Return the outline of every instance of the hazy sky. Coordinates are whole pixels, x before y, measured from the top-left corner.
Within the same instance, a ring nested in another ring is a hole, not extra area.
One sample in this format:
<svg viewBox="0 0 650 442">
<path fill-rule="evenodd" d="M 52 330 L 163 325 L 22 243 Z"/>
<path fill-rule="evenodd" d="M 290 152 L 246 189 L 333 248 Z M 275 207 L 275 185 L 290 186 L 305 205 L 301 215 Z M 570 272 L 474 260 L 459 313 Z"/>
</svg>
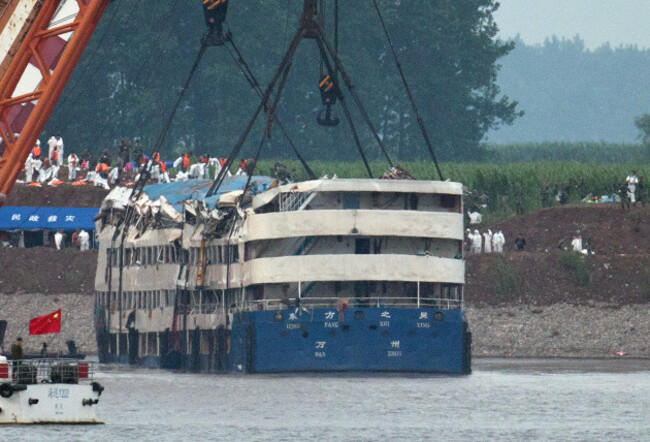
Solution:
<svg viewBox="0 0 650 442">
<path fill-rule="evenodd" d="M 518 33 L 527 45 L 543 43 L 544 39 L 553 35 L 570 39 L 577 34 L 584 40 L 587 48 L 594 49 L 609 41 L 613 48 L 623 44 L 636 44 L 641 48 L 650 48 L 650 0 L 500 0 L 501 7 L 494 16 L 500 30 L 500 37 L 504 39 L 515 37 Z"/>
</svg>

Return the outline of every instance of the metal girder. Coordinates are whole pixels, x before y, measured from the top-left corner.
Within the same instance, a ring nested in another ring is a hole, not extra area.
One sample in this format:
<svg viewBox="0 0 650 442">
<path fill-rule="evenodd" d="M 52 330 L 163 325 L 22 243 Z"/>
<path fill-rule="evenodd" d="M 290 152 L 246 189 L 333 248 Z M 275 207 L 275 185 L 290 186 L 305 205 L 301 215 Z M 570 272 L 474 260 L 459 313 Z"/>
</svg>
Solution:
<svg viewBox="0 0 650 442">
<path fill-rule="evenodd" d="M 45 0 L 7 70 L 0 80 L 0 135 L 2 142 L 0 149 L 0 207 L 4 204 L 6 197 L 12 189 L 17 178 L 30 152 L 46 123 L 90 38 L 111 0 Z M 55 24 L 58 15 L 66 15 L 63 24 Z"/>
</svg>

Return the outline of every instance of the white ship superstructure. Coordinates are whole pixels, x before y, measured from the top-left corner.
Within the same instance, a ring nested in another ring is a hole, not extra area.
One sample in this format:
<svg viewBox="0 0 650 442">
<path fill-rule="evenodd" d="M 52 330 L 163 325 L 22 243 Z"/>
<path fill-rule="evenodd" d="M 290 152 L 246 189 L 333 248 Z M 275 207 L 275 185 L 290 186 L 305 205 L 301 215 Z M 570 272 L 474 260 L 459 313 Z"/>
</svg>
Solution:
<svg viewBox="0 0 650 442">
<path fill-rule="evenodd" d="M 96 279 L 96 300 L 99 328 L 105 326 L 106 333 L 98 341 L 108 359 L 125 359 L 165 365 L 165 355 L 174 354 L 180 363 L 207 370 L 226 370 L 232 364 L 229 357 L 232 328 L 239 312 L 279 312 L 292 309 L 306 312 L 329 308 L 338 311 L 337 320 L 344 323 L 346 310 L 361 308 L 460 310 L 463 304 L 462 289 L 464 283 L 462 189 L 457 182 L 371 179 L 326 179 L 280 185 L 267 178 L 255 177 L 253 195 L 241 200 L 242 191 L 234 190 L 236 179 L 219 195 L 216 209 L 208 209 L 200 197 L 210 182 L 189 184 L 195 197 L 172 206 L 159 186 L 168 186 L 172 200 L 180 184 L 150 186 L 164 196 L 153 202 L 146 197 L 139 201 L 139 220 L 125 233 L 118 226 L 125 200 L 109 196 L 103 209 L 104 221 L 99 230 L 100 253 Z"/>
</svg>

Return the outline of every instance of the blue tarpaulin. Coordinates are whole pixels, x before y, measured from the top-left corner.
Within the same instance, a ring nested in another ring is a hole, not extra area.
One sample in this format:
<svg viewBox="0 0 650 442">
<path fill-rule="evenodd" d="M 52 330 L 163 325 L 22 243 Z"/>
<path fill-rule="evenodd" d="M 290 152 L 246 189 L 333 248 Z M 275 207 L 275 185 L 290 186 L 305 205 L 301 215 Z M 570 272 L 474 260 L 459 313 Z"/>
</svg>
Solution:
<svg viewBox="0 0 650 442">
<path fill-rule="evenodd" d="M 149 185 L 144 188 L 144 191 L 153 202 L 163 196 L 172 204 L 177 211 L 182 211 L 182 202 L 185 200 L 195 200 L 204 201 L 209 208 L 214 208 L 219 197 L 225 193 L 238 190 L 243 190 L 249 177 L 242 175 L 228 178 L 225 179 L 217 193 L 208 198 L 205 197 L 213 182 L 212 180 L 202 180 L 194 179 L 169 183 Z M 262 176 L 253 176 L 251 182 L 252 192 L 255 193 L 263 191 L 276 181 L 274 178 Z"/>
<path fill-rule="evenodd" d="M 94 230 L 95 226 L 93 219 L 99 211 L 99 208 L 79 208 L 57 207 L 27 207 L 5 206 L 0 209 L 0 230 L 57 230 L 61 229 L 68 231 L 77 229 Z"/>
</svg>

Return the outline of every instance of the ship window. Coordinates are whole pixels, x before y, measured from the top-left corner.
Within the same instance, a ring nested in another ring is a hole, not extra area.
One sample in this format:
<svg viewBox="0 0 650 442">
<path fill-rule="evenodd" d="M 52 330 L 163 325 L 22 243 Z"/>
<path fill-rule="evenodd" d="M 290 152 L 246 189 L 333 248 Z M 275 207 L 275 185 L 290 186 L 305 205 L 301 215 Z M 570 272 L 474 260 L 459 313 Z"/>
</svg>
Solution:
<svg viewBox="0 0 650 442">
<path fill-rule="evenodd" d="M 456 205 L 456 201 L 457 197 L 454 195 L 440 195 L 440 206 L 443 208 L 454 208 Z"/>
<path fill-rule="evenodd" d="M 359 209 L 360 203 L 360 194 L 358 193 L 345 193 L 344 196 L 343 205 L 343 209 Z"/>
</svg>

